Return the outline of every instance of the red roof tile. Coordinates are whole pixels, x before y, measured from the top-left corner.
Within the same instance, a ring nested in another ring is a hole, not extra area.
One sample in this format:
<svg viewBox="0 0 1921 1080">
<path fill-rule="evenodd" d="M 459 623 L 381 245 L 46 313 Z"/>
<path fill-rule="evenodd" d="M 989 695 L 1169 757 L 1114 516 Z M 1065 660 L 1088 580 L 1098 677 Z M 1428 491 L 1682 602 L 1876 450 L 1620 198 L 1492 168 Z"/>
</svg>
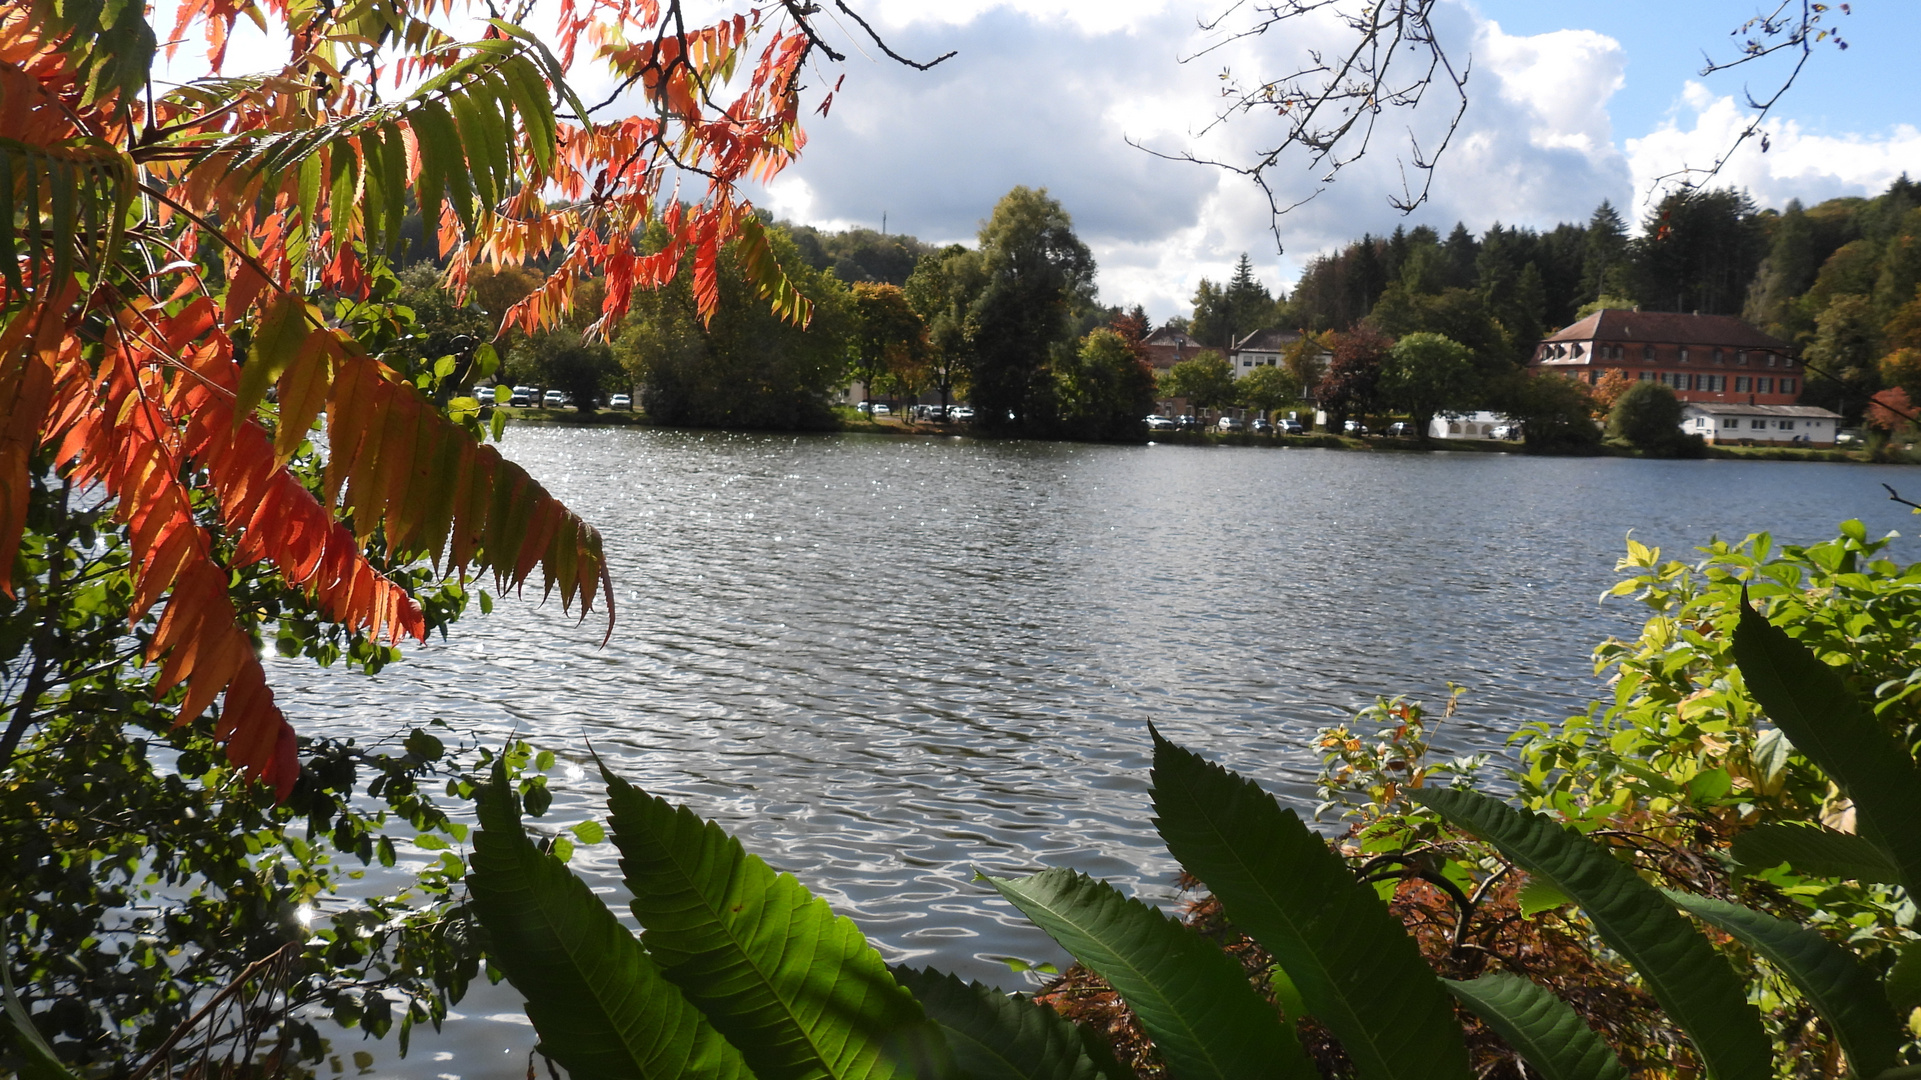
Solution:
<svg viewBox="0 0 1921 1080">
<path fill-rule="evenodd" d="M 1603 309 L 1544 339 L 1548 342 L 1595 341 L 1607 342 L 1715 346 L 1772 350 L 1785 354 L 1792 350 L 1789 344 L 1755 329 L 1740 319 L 1732 316 L 1702 315 L 1673 312 L 1648 312 L 1619 309 Z"/>
</svg>

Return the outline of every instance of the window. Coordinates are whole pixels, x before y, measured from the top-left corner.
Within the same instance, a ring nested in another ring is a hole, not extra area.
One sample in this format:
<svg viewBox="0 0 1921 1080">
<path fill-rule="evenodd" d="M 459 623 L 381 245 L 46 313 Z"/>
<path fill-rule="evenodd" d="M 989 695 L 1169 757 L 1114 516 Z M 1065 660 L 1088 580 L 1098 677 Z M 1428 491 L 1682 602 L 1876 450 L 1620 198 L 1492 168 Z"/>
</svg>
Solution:
<svg viewBox="0 0 1921 1080">
<path fill-rule="evenodd" d="M 1744 350 L 1736 352 L 1736 363 L 1740 365 L 1746 365 L 1748 362 L 1748 353 Z"/>
<path fill-rule="evenodd" d="M 1638 373 L 1638 381 L 1652 381 L 1654 373 L 1646 371 L 1642 371 Z"/>
<path fill-rule="evenodd" d="M 1784 378 L 1780 379 L 1780 392 L 1784 394 L 1790 394 L 1795 392 L 1795 386 L 1796 380 L 1792 378 Z"/>
<path fill-rule="evenodd" d="M 1794 430 L 1796 426 L 1796 421 L 1792 419 L 1786 419 L 1779 422 L 1781 430 Z"/>
<path fill-rule="evenodd" d="M 1749 377 L 1742 376 L 1735 378 L 1735 390 L 1737 393 L 1749 391 L 1751 381 Z"/>
<path fill-rule="evenodd" d="M 1653 361 L 1655 353 L 1654 346 L 1650 344 L 1644 345 L 1642 358 L 1646 361 Z M 1680 360 L 1685 363 L 1685 349 Z"/>
<path fill-rule="evenodd" d="M 1697 417 L 1695 420 L 1695 427 L 1702 428 L 1707 426 L 1707 419 L 1704 417 Z"/>
<path fill-rule="evenodd" d="M 1714 350 L 1713 357 L 1713 362 L 1717 364 L 1724 363 L 1724 351 L 1718 348 Z"/>
<path fill-rule="evenodd" d="M 1773 378 L 1762 377 L 1756 379 L 1757 389 L 1757 393 L 1773 393 Z"/>
<path fill-rule="evenodd" d="M 1766 362 L 1767 366 L 1775 366 L 1777 362 L 1777 358 L 1774 354 L 1770 353 L 1767 356 Z"/>
<path fill-rule="evenodd" d="M 1689 356 L 1689 350 L 1685 347 L 1679 348 L 1679 360 L 1682 364 L 1688 362 Z"/>
<path fill-rule="evenodd" d="M 1727 428 L 1739 428 L 1740 422 L 1739 418 L 1728 417 L 1722 419 L 1721 426 Z"/>
<path fill-rule="evenodd" d="M 1756 418 L 1751 420 L 1749 425 L 1751 429 L 1765 429 L 1767 425 L 1766 419 Z"/>
</svg>

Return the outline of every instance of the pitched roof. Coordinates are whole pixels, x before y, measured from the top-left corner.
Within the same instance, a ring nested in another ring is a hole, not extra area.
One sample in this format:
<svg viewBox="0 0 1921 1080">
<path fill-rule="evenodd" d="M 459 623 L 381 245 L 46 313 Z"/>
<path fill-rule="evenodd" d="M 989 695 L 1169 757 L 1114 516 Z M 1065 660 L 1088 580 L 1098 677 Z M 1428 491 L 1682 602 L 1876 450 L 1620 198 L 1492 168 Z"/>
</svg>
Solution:
<svg viewBox="0 0 1921 1080">
<path fill-rule="evenodd" d="M 1802 405 L 1754 405 L 1719 402 L 1698 402 L 1684 402 L 1684 413 L 1691 410 L 1710 415 L 1770 416 L 1777 417 L 1821 419 L 1831 418 L 1837 420 L 1842 418 L 1839 414 L 1821 407 Z"/>
<path fill-rule="evenodd" d="M 1157 346 L 1200 347 L 1201 343 L 1185 333 L 1162 326 L 1154 330 L 1142 341 L 1143 345 Z"/>
<path fill-rule="evenodd" d="M 1564 342 L 1598 340 L 1611 342 L 1714 346 L 1763 349 L 1786 353 L 1792 348 L 1788 343 L 1757 330 L 1740 319 L 1732 316 L 1691 314 L 1675 312 L 1648 312 L 1620 309 L 1602 309 L 1542 340 L 1549 342 Z"/>
<path fill-rule="evenodd" d="M 1234 351 L 1280 352 L 1304 337 L 1300 332 L 1278 328 L 1255 330 L 1234 344 Z"/>
</svg>

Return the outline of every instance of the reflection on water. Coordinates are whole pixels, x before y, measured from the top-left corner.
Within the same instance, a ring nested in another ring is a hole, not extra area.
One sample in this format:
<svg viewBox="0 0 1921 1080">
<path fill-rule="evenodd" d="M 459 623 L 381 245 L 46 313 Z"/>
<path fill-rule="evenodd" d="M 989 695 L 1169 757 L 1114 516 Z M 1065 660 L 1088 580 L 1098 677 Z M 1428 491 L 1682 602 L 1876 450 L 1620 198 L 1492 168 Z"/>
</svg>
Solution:
<svg viewBox="0 0 1921 1080">
<path fill-rule="evenodd" d="M 1597 691 L 1587 654 L 1601 638 L 1634 626 L 1629 603 L 1597 604 L 1628 533 L 1677 554 L 1710 538 L 1770 528 L 1784 541 L 1818 540 L 1851 515 L 1878 533 L 1907 524 L 1878 484 L 1915 475 L 1907 470 L 1819 464 L 1647 461 L 1178 447 L 1105 447 L 951 439 L 515 429 L 504 449 L 605 534 L 621 615 L 604 649 L 605 624 L 510 601 L 372 678 L 278 662 L 272 676 L 296 724 L 331 734 L 377 733 L 441 718 L 502 736 L 516 729 L 569 761 L 551 819 L 566 823 L 594 813 L 598 795 L 581 767 L 587 742 L 628 779 L 716 819 L 860 924 L 888 956 L 1006 985 L 1016 980 L 998 957 L 1060 959 L 1056 949 L 971 877 L 1071 864 L 1154 902 L 1173 900 L 1172 866 L 1147 824 L 1147 724 L 1311 807 L 1315 731 L 1384 693 L 1440 700 L 1448 680 L 1468 687 L 1460 716 L 1437 734 L 1438 751 L 1498 750 L 1517 723 L 1566 715 Z M 417 1037 L 407 1076 L 522 1076 L 532 1038 L 509 991 L 477 988 L 447 1038 Z M 582 849 L 574 865 L 619 896 L 612 846 Z"/>
</svg>

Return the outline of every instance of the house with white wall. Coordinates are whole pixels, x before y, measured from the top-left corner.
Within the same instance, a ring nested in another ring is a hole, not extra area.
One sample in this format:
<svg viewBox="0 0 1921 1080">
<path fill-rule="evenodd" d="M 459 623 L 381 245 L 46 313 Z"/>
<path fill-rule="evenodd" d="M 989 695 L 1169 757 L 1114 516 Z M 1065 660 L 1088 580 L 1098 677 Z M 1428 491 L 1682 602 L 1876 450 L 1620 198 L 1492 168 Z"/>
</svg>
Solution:
<svg viewBox="0 0 1921 1080">
<path fill-rule="evenodd" d="M 1681 429 L 1684 433 L 1699 435 L 1708 443 L 1728 445 L 1803 445 L 1817 447 L 1833 447 L 1842 417 L 1830 410 L 1814 406 L 1743 404 L 1720 402 L 1695 401 L 1684 403 Z"/>
</svg>

